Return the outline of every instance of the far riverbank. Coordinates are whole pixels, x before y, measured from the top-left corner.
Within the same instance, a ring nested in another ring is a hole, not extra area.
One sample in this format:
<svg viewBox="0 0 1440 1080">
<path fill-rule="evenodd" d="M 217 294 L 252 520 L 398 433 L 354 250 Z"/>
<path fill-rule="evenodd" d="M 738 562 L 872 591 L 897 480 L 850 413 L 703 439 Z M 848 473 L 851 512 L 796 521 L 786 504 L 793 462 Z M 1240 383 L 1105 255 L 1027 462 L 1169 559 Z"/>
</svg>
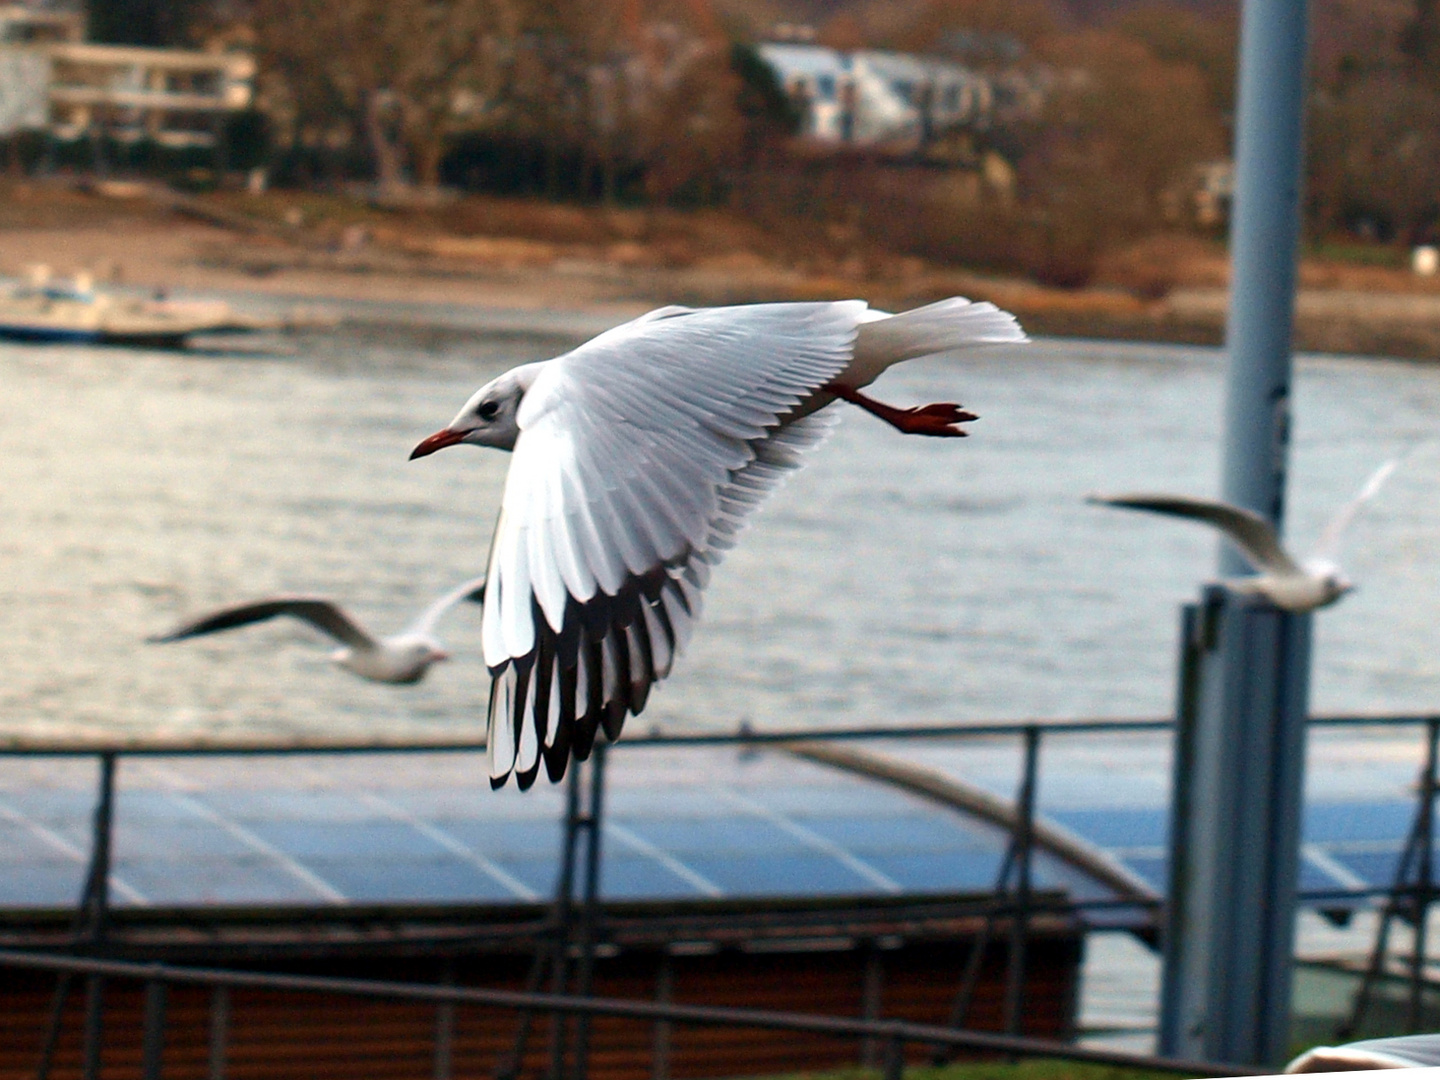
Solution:
<svg viewBox="0 0 1440 1080">
<path fill-rule="evenodd" d="M 1222 342 L 1227 303 L 1224 252 L 1193 238 L 1168 238 L 1119 256 L 1095 286 L 1072 290 L 941 267 L 872 250 L 796 253 L 733 215 L 714 210 L 688 213 L 571 207 L 477 199 L 423 213 L 383 211 L 338 198 L 276 194 L 253 198 L 233 193 L 188 198 L 128 184 L 95 190 L 12 185 L 0 216 L 0 273 L 19 276 L 40 263 L 60 275 L 88 272 L 99 281 L 149 289 L 258 294 L 298 302 L 413 304 L 417 323 L 424 321 L 426 307 L 460 305 L 503 310 L 561 312 L 578 319 L 577 331 L 593 322 L 615 322 L 664 303 L 715 304 L 784 299 L 863 297 L 880 306 L 900 308 L 951 295 L 988 299 L 1012 311 L 1036 335 L 1214 345 Z M 1302 263 L 1296 322 L 1296 347 L 1302 351 L 1440 360 L 1440 280 L 1419 278 L 1401 269 L 1311 260 Z"/>
</svg>

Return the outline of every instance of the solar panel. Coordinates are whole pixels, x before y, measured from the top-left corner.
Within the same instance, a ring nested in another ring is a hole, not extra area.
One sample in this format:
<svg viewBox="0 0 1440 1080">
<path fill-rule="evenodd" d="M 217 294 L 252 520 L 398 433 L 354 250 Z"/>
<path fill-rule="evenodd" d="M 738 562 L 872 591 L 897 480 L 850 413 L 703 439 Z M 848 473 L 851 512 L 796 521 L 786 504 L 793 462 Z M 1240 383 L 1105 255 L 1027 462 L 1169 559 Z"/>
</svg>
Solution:
<svg viewBox="0 0 1440 1080">
<path fill-rule="evenodd" d="M 499 904 L 545 900 L 555 888 L 561 847 L 564 788 L 541 785 L 529 793 L 485 789 L 478 755 L 466 753 L 123 761 L 114 811 L 113 898 L 117 905 L 416 904 Z M 991 890 L 1010 839 L 1005 829 L 889 784 L 785 754 L 721 748 L 635 749 L 610 756 L 601 894 L 619 900 L 935 894 Z M 7 762 L 0 772 L 0 908 L 71 907 L 77 897 L 90 847 L 96 772 L 70 760 Z M 1081 755 L 1065 759 L 1080 772 L 1041 786 L 1041 815 L 1112 856 L 1157 890 L 1163 889 L 1168 809 L 1161 803 L 1138 805 L 1133 786 L 1114 784 L 1115 763 Z M 1306 811 L 1302 889 L 1332 889 L 1391 880 L 1414 808 L 1403 788 L 1390 800 L 1325 801 L 1322 784 Z M 969 782 L 972 767 L 988 789 L 1004 797 L 1019 762 L 1012 748 L 987 744 L 981 753 L 926 753 L 892 742 L 912 759 Z M 1113 896 L 1111 889 L 1086 870 L 1041 852 L 1033 862 L 1036 888 L 1063 888 L 1080 899 Z"/>
</svg>

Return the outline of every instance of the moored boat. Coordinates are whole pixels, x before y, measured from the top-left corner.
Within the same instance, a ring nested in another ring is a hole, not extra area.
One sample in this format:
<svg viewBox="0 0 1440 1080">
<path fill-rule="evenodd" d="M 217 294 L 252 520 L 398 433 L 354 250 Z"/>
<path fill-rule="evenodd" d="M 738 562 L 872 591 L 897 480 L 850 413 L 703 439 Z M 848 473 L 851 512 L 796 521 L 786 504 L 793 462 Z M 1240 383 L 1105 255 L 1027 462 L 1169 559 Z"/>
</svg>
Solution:
<svg viewBox="0 0 1440 1080">
<path fill-rule="evenodd" d="M 39 268 L 27 282 L 0 292 L 0 338 L 32 342 L 82 342 L 142 346 L 179 347 L 193 334 L 250 331 L 275 328 L 271 323 L 241 315 L 223 301 L 172 300 L 160 294 L 149 297 L 128 296 L 96 290 L 89 275 L 81 274 L 70 280 L 54 279 Z"/>
</svg>

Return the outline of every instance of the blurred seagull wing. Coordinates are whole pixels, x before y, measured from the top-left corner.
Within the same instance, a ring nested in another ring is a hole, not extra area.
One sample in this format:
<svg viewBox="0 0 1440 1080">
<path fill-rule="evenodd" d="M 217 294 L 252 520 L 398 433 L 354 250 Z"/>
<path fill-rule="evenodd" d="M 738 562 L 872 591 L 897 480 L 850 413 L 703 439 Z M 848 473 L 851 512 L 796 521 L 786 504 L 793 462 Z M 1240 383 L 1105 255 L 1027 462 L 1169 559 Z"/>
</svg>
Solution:
<svg viewBox="0 0 1440 1080">
<path fill-rule="evenodd" d="M 562 776 L 570 756 L 587 758 L 599 726 L 616 739 L 626 716 L 640 713 L 652 684 L 664 678 L 699 614 L 701 589 L 749 516 L 831 426 L 825 418 L 781 422 L 850 362 L 863 301 L 759 305 L 701 310 L 666 308 L 606 333 L 546 365 L 522 400 L 516 444 L 491 550 L 483 627 L 483 651 L 493 679 L 488 726 L 492 783 L 499 787 L 512 772 L 528 787 L 543 759 L 552 778 Z"/>
<path fill-rule="evenodd" d="M 1205 522 L 1219 529 L 1238 546 L 1257 570 L 1286 574 L 1301 572 L 1300 568 L 1281 546 L 1273 526 L 1259 514 L 1222 502 L 1176 495 L 1144 493 L 1129 493 L 1114 495 L 1087 495 L 1087 502 L 1147 511 Z"/>
<path fill-rule="evenodd" d="M 1386 461 L 1373 472 L 1357 494 L 1338 511 L 1327 524 L 1316 546 L 1315 557 L 1333 562 L 1338 560 L 1343 535 L 1363 506 L 1378 493 L 1400 462 L 1398 457 Z"/>
<path fill-rule="evenodd" d="M 213 633 L 267 620 L 282 615 L 294 617 L 309 623 L 338 641 L 357 649 L 371 649 L 377 647 L 377 641 L 346 613 L 330 600 L 316 597 L 278 597 L 220 609 L 185 622 L 165 634 L 152 637 L 147 640 L 157 643 L 169 642 Z"/>
<path fill-rule="evenodd" d="M 451 608 L 464 601 L 482 603 L 485 595 L 486 577 L 482 575 L 465 582 L 439 597 L 423 610 L 406 629 L 406 634 L 428 637 L 433 635 L 435 627 L 441 617 Z"/>
</svg>

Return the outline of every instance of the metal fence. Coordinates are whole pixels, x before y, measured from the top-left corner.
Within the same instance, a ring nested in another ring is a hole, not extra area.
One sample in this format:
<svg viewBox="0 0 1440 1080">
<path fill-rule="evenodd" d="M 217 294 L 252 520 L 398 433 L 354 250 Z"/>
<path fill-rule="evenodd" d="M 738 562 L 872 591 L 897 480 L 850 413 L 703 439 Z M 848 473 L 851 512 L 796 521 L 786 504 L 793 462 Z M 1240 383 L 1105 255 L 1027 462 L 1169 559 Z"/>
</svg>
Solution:
<svg viewBox="0 0 1440 1080">
<path fill-rule="evenodd" d="M 485 747 L 475 740 L 366 741 L 346 740 L 217 742 L 155 741 L 138 744 L 14 740 L 0 746 L 0 756 L 95 758 L 98 780 L 89 863 L 73 920 L 69 955 L 0 949 L 0 966 L 57 972 L 57 988 L 36 1074 L 42 1080 L 49 1074 L 66 999 L 77 976 L 83 976 L 86 991 L 82 1059 L 86 1079 L 99 1076 L 105 979 L 137 979 L 145 984 L 144 1076 L 160 1077 L 168 985 L 197 983 L 219 988 L 245 986 L 433 1002 L 439 1010 L 467 1002 L 574 1019 L 573 1036 L 555 1039 L 552 1025 L 550 1080 L 583 1079 L 587 1072 L 590 1017 L 610 1016 L 670 1023 L 751 1027 L 832 1034 L 882 1044 L 887 1079 L 901 1075 L 906 1044 L 931 1046 L 939 1059 L 959 1049 L 1022 1056 L 1050 1056 L 1196 1074 L 1256 1072 L 1246 1067 L 1159 1058 L 1022 1037 L 1027 940 L 1032 919 L 1040 912 L 1057 910 L 1056 900 L 1034 894 L 1032 872 L 1036 843 L 1036 809 L 1045 741 L 1058 736 L 1160 732 L 1174 726 L 1168 719 L 1058 721 L 679 734 L 637 734 L 612 745 L 598 744 L 588 763 L 569 772 L 559 877 L 548 922 L 549 947 L 538 954 L 525 992 L 274 974 L 129 962 L 103 957 L 110 926 L 109 883 L 117 766 L 121 757 L 203 757 L 251 755 L 477 752 Z M 609 754 L 642 747 L 794 747 L 863 740 L 960 740 L 1017 739 L 1021 752 L 1008 844 L 992 897 L 971 911 L 985 915 L 985 929 L 961 978 L 949 1028 L 895 1021 L 596 998 L 591 994 L 599 924 L 606 760 Z M 1381 903 L 1380 928 L 1349 1026 L 1360 1024 L 1387 955 L 1390 926 L 1401 917 L 1416 927 L 1410 965 L 1410 1024 L 1418 1024 L 1426 960 L 1425 919 L 1434 897 L 1431 875 L 1440 716 L 1334 716 L 1311 718 L 1311 727 L 1421 728 L 1427 750 L 1417 790 L 1417 808 L 1395 880 L 1388 886 L 1303 892 L 1300 900 L 1308 904 Z M 1008 926 L 1003 1034 L 964 1030 L 963 1021 L 989 935 L 1002 921 Z M 1163 900 L 1132 896 L 1098 901 L 1066 901 L 1058 907 L 1069 913 L 1119 905 L 1162 914 Z M 518 1066 L 529 1024 L 523 1021 L 511 1063 Z M 550 993 L 539 991 L 548 966 Z"/>
</svg>

